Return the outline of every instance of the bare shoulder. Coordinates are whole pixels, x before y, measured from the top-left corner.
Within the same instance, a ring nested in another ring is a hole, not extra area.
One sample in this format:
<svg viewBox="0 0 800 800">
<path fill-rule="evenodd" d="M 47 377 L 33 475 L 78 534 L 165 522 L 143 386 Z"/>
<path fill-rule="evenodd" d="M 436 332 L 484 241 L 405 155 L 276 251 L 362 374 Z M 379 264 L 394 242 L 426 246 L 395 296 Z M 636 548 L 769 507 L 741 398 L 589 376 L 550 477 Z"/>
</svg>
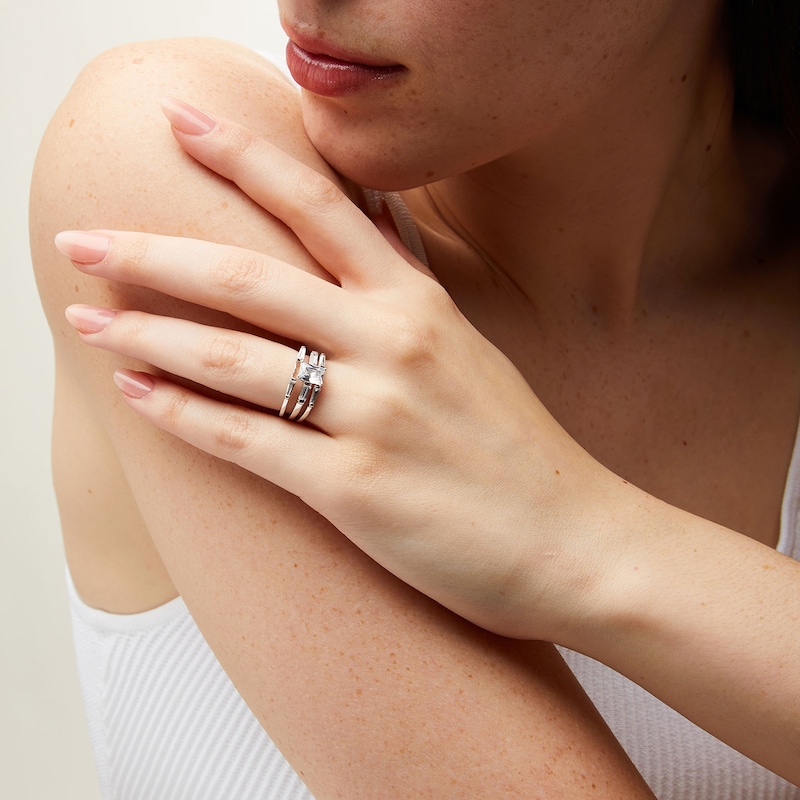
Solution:
<svg viewBox="0 0 800 800">
<path fill-rule="evenodd" d="M 86 601 L 112 611 L 131 612 L 158 605 L 177 593 L 139 510 L 143 499 L 134 493 L 118 457 L 131 449 L 123 437 L 114 443 L 114 430 L 134 423 L 116 401 L 108 381 L 114 361 L 80 346 L 63 317 L 64 307 L 76 301 L 121 307 L 132 306 L 235 326 L 237 322 L 151 293 L 83 278 L 53 248 L 53 236 L 60 230 L 102 228 L 142 230 L 223 241 L 278 255 L 307 270 L 319 269 L 284 226 L 242 195 L 236 188 L 191 160 L 176 143 L 158 105 L 164 95 L 180 96 L 212 112 L 238 120 L 336 181 L 336 176 L 308 142 L 300 115 L 298 92 L 275 66 L 246 48 L 214 39 L 182 39 L 126 45 L 101 54 L 84 68 L 52 120 L 40 148 L 31 188 L 31 238 L 34 266 L 42 300 L 54 337 L 57 365 L 54 470 L 67 554 L 77 587 Z"/>
<path fill-rule="evenodd" d="M 137 227 L 185 235 L 200 231 L 205 224 L 216 225 L 231 239 L 237 238 L 234 227 L 224 222 L 235 214 L 248 215 L 272 232 L 267 239 L 274 245 L 274 235 L 289 240 L 265 212 L 253 213 L 252 205 L 244 200 L 232 206 L 230 200 L 241 195 L 226 182 L 195 163 L 176 145 L 158 105 L 163 96 L 176 96 L 213 113 L 237 120 L 339 183 L 338 178 L 316 151 L 304 132 L 297 90 L 272 63 L 244 47 L 214 39 L 181 39 L 126 45 L 101 54 L 82 71 L 48 127 L 37 161 L 33 201 L 49 213 L 48 196 L 69 200 L 68 209 L 79 209 L 87 226 L 97 221 L 113 228 L 116 213 L 123 221 L 142 220 Z M 38 178 L 47 179 L 46 191 L 37 195 Z M 248 231 L 238 236 L 255 248 Z M 124 205 L 113 200 L 124 195 Z"/>
<path fill-rule="evenodd" d="M 69 227 L 147 230 L 156 233 L 204 238 L 270 252 L 310 271 L 320 270 L 285 227 L 243 195 L 236 187 L 192 160 L 177 144 L 159 107 L 162 96 L 176 96 L 218 115 L 234 119 L 342 185 L 309 141 L 303 126 L 297 89 L 271 63 L 248 49 L 222 41 L 206 39 L 183 39 L 127 45 L 102 54 L 85 67 L 51 121 L 39 151 L 31 189 L 31 232 L 35 267 L 44 304 L 52 325 L 63 330 L 59 288 L 66 284 L 73 295 L 78 275 L 52 249 L 52 234 Z M 92 291 L 112 291 L 115 297 L 124 297 L 124 287 L 99 288 L 92 285 Z"/>
</svg>

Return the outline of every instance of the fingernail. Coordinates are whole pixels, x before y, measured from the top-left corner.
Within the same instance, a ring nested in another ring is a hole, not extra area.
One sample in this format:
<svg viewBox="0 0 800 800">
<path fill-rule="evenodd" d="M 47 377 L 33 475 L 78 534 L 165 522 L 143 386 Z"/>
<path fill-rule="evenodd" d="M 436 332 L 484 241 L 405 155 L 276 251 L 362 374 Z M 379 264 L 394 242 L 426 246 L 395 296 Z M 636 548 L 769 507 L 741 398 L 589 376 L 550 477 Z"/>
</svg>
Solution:
<svg viewBox="0 0 800 800">
<path fill-rule="evenodd" d="M 78 231 L 65 231 L 57 234 L 55 238 L 55 245 L 57 249 L 73 261 L 80 264 L 96 264 L 103 260 L 107 255 L 111 242 L 110 238 L 101 234 Z"/>
<path fill-rule="evenodd" d="M 80 332 L 88 334 L 97 333 L 105 329 L 110 322 L 116 315 L 116 311 L 110 309 L 102 308 L 86 305 L 72 305 L 65 310 L 65 315 L 69 323 Z"/>
<path fill-rule="evenodd" d="M 190 135 L 204 135 L 213 130 L 216 125 L 216 119 L 183 101 L 168 97 L 161 100 L 161 109 L 173 127 L 179 132 Z"/>
<path fill-rule="evenodd" d="M 154 387 L 154 382 L 150 376 L 145 373 L 137 372 L 129 370 L 121 370 L 115 372 L 113 376 L 114 381 L 118 388 L 127 396 L 136 399 L 141 399 L 148 395 Z"/>
</svg>

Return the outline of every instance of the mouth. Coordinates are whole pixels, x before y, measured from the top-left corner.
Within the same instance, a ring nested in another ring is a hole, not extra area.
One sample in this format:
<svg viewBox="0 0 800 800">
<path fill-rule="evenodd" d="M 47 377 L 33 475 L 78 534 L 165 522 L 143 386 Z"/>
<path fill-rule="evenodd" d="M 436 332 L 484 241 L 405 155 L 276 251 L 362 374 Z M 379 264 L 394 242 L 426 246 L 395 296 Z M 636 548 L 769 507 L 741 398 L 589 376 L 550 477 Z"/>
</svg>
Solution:
<svg viewBox="0 0 800 800">
<path fill-rule="evenodd" d="M 286 49 L 287 66 L 295 81 L 303 88 L 315 94 L 332 97 L 366 91 L 390 83 L 407 72 L 407 68 L 401 64 L 346 48 L 320 38 L 306 36 L 284 25 L 290 40 Z"/>
</svg>

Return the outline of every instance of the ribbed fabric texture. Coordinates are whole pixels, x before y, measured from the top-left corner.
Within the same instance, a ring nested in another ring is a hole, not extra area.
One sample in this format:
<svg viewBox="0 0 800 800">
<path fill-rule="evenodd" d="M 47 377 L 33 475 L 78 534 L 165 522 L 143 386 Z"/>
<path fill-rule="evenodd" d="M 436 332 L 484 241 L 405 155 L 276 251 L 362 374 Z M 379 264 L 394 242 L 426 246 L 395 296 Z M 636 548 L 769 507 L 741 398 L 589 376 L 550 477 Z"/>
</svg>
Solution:
<svg viewBox="0 0 800 800">
<path fill-rule="evenodd" d="M 88 719 L 90 736 L 104 800 L 314 800 L 312 796 L 253 716 L 213 654 L 180 598 L 149 612 L 131 615 L 112 615 L 83 605 L 69 580 L 69 588 L 80 679 Z"/>
</svg>

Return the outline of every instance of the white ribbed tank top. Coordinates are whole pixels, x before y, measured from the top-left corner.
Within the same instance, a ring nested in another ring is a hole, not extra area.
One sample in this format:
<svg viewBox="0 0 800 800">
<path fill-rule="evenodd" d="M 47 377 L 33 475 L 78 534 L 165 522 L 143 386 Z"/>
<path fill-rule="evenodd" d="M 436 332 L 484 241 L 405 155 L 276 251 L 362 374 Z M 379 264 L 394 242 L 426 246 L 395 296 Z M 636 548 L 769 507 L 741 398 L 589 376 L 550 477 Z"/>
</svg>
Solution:
<svg viewBox="0 0 800 800">
<path fill-rule="evenodd" d="M 68 583 L 79 675 L 88 722 L 89 732 L 103 800 L 314 800 L 307 789 L 275 747 L 232 684 L 200 632 L 180 597 L 158 608 L 138 614 L 116 615 L 90 608 L 80 600 L 70 579 Z"/>
</svg>

